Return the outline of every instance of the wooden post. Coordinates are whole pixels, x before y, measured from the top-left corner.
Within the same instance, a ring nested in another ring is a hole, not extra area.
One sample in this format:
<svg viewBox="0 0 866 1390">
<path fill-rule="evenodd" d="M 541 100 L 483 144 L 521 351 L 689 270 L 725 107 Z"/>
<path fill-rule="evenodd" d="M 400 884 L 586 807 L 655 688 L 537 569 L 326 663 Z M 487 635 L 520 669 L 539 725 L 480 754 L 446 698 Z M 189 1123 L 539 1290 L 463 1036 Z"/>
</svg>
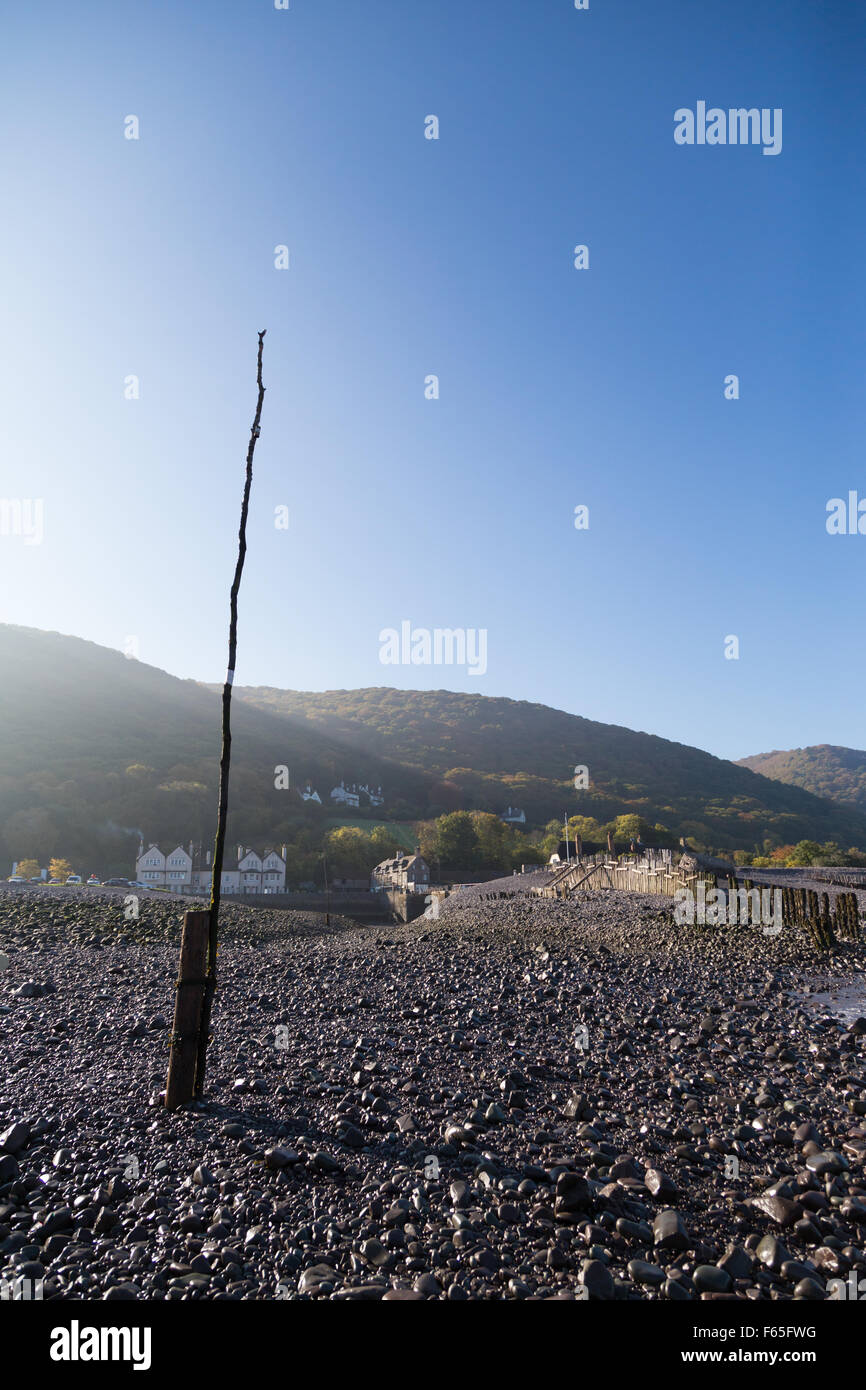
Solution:
<svg viewBox="0 0 866 1390">
<path fill-rule="evenodd" d="M 195 1095 L 203 1095 L 212 1003 L 217 984 L 218 927 L 222 885 L 222 869 L 227 824 L 229 779 L 231 755 L 231 734 L 230 721 L 232 688 L 236 666 L 237 647 L 238 597 L 246 553 L 246 529 L 253 472 L 253 459 L 260 428 L 265 389 L 262 378 L 262 366 L 265 329 L 258 334 L 257 371 L 257 403 L 247 451 L 244 487 L 238 535 L 238 551 L 229 604 L 230 612 L 227 668 L 222 698 L 221 752 L 219 770 L 219 798 L 210 894 L 205 987 L 201 1010 L 195 1080 Z"/>
<path fill-rule="evenodd" d="M 186 912 L 184 919 L 178 979 L 176 983 L 176 996 L 165 1104 L 167 1109 L 173 1110 L 192 1099 L 194 1094 L 203 998 L 205 988 L 210 914 L 207 910 Z"/>
</svg>

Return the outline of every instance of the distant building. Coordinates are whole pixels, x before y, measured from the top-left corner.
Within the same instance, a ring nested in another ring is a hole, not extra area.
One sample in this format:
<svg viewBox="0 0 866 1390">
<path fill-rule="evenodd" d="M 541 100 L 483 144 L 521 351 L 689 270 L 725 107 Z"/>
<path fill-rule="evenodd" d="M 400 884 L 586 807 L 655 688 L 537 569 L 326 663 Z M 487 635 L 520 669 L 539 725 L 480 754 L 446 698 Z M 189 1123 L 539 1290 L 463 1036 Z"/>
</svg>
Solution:
<svg viewBox="0 0 866 1390">
<path fill-rule="evenodd" d="M 212 877 L 212 854 L 210 850 L 203 853 L 190 844 L 188 851 L 179 846 L 165 854 L 154 843 L 145 850 L 141 845 L 136 862 L 136 880 L 154 888 L 163 888 L 170 891 L 203 893 L 209 891 Z M 223 868 L 221 875 L 221 893 L 228 895 L 263 894 L 281 893 L 285 891 L 286 863 L 285 854 L 272 849 L 260 855 L 239 845 L 237 868 Z"/>
<path fill-rule="evenodd" d="M 301 799 L 306 802 L 311 801 L 321 805 L 321 799 L 317 790 L 313 789 L 312 785 L 308 780 L 301 794 Z"/>
<path fill-rule="evenodd" d="M 342 780 L 339 785 L 331 790 L 330 795 L 330 800 L 338 804 L 353 808 L 358 808 L 360 804 L 360 800 L 357 786 L 347 787 Z"/>
<path fill-rule="evenodd" d="M 367 799 L 371 807 L 378 807 L 384 805 L 384 798 L 381 785 L 374 789 L 365 784 L 358 788 L 359 794 Z"/>
<path fill-rule="evenodd" d="M 384 803 L 384 798 L 381 786 L 373 788 L 365 784 L 347 784 L 341 779 L 341 783 L 330 792 L 330 800 L 337 804 L 349 807 L 353 809 L 359 808 L 362 803 L 371 807 L 381 807 Z"/>
<path fill-rule="evenodd" d="M 500 818 L 505 824 L 520 825 L 525 825 L 526 821 L 526 816 L 524 810 L 520 808 L 509 806 L 506 812 Z"/>
<path fill-rule="evenodd" d="M 370 882 L 370 890 L 374 892 L 391 888 L 402 889 L 412 892 L 426 892 L 429 886 L 430 878 L 429 867 L 417 847 L 414 854 L 405 854 L 383 861 L 373 869 Z"/>
<path fill-rule="evenodd" d="M 163 853 L 156 844 L 150 844 L 146 851 L 141 843 L 136 863 L 135 879 L 151 887 L 164 888 L 180 892 L 189 891 L 192 881 L 192 845 L 189 852 L 179 845 L 167 853 Z"/>
</svg>

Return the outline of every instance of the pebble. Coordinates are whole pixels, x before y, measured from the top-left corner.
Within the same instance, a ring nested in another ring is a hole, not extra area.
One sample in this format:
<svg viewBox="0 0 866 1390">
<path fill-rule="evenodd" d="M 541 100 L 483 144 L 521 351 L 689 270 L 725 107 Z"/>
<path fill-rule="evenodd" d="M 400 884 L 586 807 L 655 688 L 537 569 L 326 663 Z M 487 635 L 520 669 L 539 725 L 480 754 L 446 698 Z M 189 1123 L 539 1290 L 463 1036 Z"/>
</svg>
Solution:
<svg viewBox="0 0 866 1390">
<path fill-rule="evenodd" d="M 106 895 L 0 893 L 0 944 L 9 962 L 0 979 L 4 1092 L 0 1102 L 0 1278 L 27 1270 L 60 1299 L 331 1299 L 346 1301 L 825 1299 L 830 1278 L 863 1277 L 866 1031 L 811 1013 L 788 995 L 813 973 L 854 976 L 866 948 L 844 942 L 830 958 L 793 939 L 674 929 L 665 900 L 592 892 L 570 902 L 531 899 L 532 874 L 451 894 L 437 920 L 372 931 L 341 919 L 223 903 L 219 974 L 205 1098 L 169 1116 L 163 1109 L 166 1019 L 170 1019 L 183 901 L 142 899 L 140 919 L 116 931 L 117 903 Z M 587 1050 L 574 1048 L 576 1020 L 587 1024 Z"/>
</svg>

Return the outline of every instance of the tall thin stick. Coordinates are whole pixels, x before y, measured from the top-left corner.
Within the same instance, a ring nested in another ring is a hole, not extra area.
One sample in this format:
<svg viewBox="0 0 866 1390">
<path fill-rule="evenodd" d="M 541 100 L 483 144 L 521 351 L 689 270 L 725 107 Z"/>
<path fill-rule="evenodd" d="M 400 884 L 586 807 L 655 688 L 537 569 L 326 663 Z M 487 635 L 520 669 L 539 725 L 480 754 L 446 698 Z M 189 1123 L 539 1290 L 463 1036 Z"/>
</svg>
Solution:
<svg viewBox="0 0 866 1390">
<path fill-rule="evenodd" d="M 230 714 L 237 645 L 237 602 L 246 552 L 246 531 L 255 447 L 259 436 L 265 388 L 262 381 L 262 365 L 265 330 L 258 333 L 257 378 L 258 393 L 256 409 L 247 452 L 245 481 L 238 536 L 238 553 L 230 597 L 230 619 L 227 670 L 222 699 L 222 735 L 219 788 L 219 804 L 209 909 L 208 952 L 205 990 L 202 1008 L 194 1094 L 199 1097 L 203 1094 L 212 1002 L 217 980 L 218 918 L 221 894 L 221 877 L 225 843 L 231 748 Z"/>
</svg>

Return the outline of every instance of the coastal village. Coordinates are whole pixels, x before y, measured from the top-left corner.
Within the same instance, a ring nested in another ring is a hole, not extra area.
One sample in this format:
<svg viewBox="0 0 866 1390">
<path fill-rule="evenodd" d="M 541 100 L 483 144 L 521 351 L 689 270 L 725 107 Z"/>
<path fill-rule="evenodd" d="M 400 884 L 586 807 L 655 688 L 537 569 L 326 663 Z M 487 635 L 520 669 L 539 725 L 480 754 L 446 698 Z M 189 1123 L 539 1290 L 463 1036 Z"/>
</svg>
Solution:
<svg viewBox="0 0 866 1390">
<path fill-rule="evenodd" d="M 179 893 L 206 893 L 210 889 L 212 873 L 212 851 L 204 851 L 190 843 L 187 849 L 179 845 L 165 854 L 156 844 L 140 846 L 136 861 L 136 881 L 147 887 Z M 273 895 L 286 893 L 286 846 L 261 852 L 238 845 L 236 866 L 221 870 L 221 892 L 225 895 Z M 430 869 L 417 848 L 414 853 L 398 855 L 379 864 L 372 870 L 369 886 L 364 880 L 338 884 L 356 890 L 369 888 L 372 893 L 390 888 L 414 892 L 425 891 L 430 881 Z"/>
<path fill-rule="evenodd" d="M 165 850 L 155 843 L 146 844 L 141 840 L 135 862 L 135 881 L 143 886 L 180 893 L 206 893 L 210 889 L 212 874 L 212 851 L 191 841 Z M 286 893 L 287 846 L 265 846 L 259 849 L 238 844 L 235 862 L 221 871 L 221 894 L 228 896 L 280 895 Z M 426 892 L 430 884 L 430 869 L 417 846 L 414 852 L 399 854 L 376 865 L 368 880 L 334 880 L 331 885 L 336 890 L 379 892 L 392 889 L 413 893 Z M 333 806 L 350 810 L 364 807 L 381 808 L 385 801 L 382 787 L 342 780 L 329 793 L 328 799 Z M 499 817 L 505 825 L 523 826 L 527 823 L 523 808 L 509 805 Z M 322 805 L 322 797 L 308 779 L 299 793 L 303 801 Z"/>
</svg>

